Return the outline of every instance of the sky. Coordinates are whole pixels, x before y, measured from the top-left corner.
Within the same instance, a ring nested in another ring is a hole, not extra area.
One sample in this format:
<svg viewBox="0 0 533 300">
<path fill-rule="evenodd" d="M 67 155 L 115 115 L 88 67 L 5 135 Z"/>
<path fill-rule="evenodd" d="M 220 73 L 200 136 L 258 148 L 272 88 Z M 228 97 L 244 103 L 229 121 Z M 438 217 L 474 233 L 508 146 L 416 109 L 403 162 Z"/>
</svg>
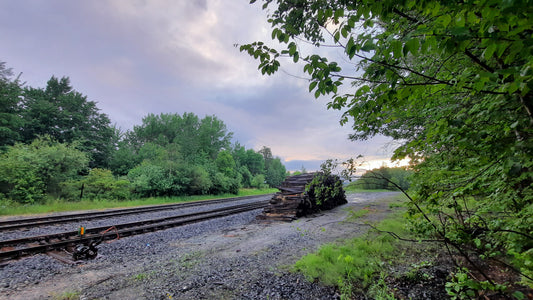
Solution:
<svg viewBox="0 0 533 300">
<path fill-rule="evenodd" d="M 149 114 L 192 112 L 199 116 L 216 115 L 234 135 L 234 140 L 249 149 L 259 150 L 264 146 L 270 147 L 274 155 L 280 157 L 288 170 L 316 170 L 323 161 L 330 158 L 342 160 L 362 155 L 367 169 L 381 166 L 392 155 L 395 145 L 390 139 L 379 136 L 367 141 L 349 141 L 350 125 L 341 126 L 339 122 L 342 112 L 326 110 L 327 97 L 316 99 L 308 91 L 308 81 L 300 76 L 298 66 L 287 64 L 274 76 L 262 76 L 257 69 L 258 62 L 245 53 L 241 53 L 236 46 L 257 41 L 270 41 L 271 30 L 267 20 L 267 13 L 261 9 L 261 3 L 250 5 L 248 0 L 12 0 L 1 0 L 0 5 L 0 62 L 5 62 L 28 86 L 44 88 L 51 77 L 69 77 L 74 89 L 96 102 L 102 113 L 107 114 L 112 123 L 124 130 L 129 130 L 142 123 L 142 118 Z M 340 59 L 340 53 L 331 52 L 332 57 Z"/>
</svg>

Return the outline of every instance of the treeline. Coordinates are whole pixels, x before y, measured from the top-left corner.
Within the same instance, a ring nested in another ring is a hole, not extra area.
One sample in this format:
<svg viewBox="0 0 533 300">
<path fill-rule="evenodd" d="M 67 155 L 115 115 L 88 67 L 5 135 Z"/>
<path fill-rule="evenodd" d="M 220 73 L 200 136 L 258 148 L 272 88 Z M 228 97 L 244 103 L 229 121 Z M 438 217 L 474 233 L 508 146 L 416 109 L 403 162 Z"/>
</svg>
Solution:
<svg viewBox="0 0 533 300">
<path fill-rule="evenodd" d="M 386 167 L 382 167 L 380 168 L 374 169 L 363 174 L 358 180 L 354 182 L 354 186 L 358 186 L 356 187 L 369 190 L 378 189 L 382 189 L 398 191 L 398 186 L 406 192 L 409 188 L 411 183 L 411 178 L 414 172 L 404 167 L 396 167 L 392 168 Z"/>
<path fill-rule="evenodd" d="M 240 187 L 252 187 L 261 188 L 279 185 L 285 178 L 286 170 L 279 158 L 273 156 L 270 148 L 264 147 L 258 151 L 247 149 L 238 143 L 231 144 L 232 133 L 228 131 L 223 121 L 214 116 L 197 117 L 194 113 L 149 115 L 144 117 L 141 124 L 125 132 L 111 125 L 109 118 L 97 108 L 96 103 L 73 89 L 68 78 L 51 78 L 44 89 L 24 86 L 2 62 L 0 64 L 0 197 L 30 204 L 50 196 L 69 200 L 105 198 L 110 199 L 124 199 L 132 197 L 166 196 L 204 194 L 237 193 Z"/>
</svg>

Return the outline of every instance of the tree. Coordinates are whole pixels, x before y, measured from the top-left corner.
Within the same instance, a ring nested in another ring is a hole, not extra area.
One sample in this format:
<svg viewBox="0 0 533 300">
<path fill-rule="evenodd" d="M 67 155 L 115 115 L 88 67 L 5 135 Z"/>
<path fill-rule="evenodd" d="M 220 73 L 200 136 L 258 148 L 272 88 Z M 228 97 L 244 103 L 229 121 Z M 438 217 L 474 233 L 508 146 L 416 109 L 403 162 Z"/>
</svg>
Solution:
<svg viewBox="0 0 533 300">
<path fill-rule="evenodd" d="M 214 160 L 217 156 L 218 152 L 229 147 L 232 133 L 227 131 L 226 125 L 215 116 L 207 116 L 200 120 L 194 113 L 185 113 L 181 116 L 177 114 L 162 114 L 158 115 L 150 114 L 142 119 L 143 124 L 138 126 L 134 126 L 132 137 L 136 142 L 139 147 L 146 143 L 153 143 L 161 146 L 165 146 L 169 144 L 175 144 L 184 158 L 191 160 L 204 155 Z"/>
<path fill-rule="evenodd" d="M 220 151 L 229 148 L 231 139 L 234 133 L 228 131 L 225 124 L 215 116 L 207 116 L 200 120 L 198 139 L 199 137 L 199 146 L 211 159 L 215 159 Z"/>
<path fill-rule="evenodd" d="M 117 143 L 117 149 L 112 152 L 109 163 L 109 168 L 115 175 L 122 176 L 127 175 L 129 171 L 142 162 L 141 158 L 136 152 L 133 146 L 126 141 L 122 140 Z"/>
<path fill-rule="evenodd" d="M 261 150 L 260 150 L 257 152 L 263 156 L 263 158 L 265 166 L 265 169 L 268 169 L 273 159 L 273 157 L 271 149 L 269 147 L 263 146 Z"/>
<path fill-rule="evenodd" d="M 71 143 L 75 141 L 79 141 L 81 149 L 90 155 L 90 167 L 105 167 L 111 153 L 113 132 L 107 115 L 100 113 L 94 101 L 88 101 L 86 96 L 72 89 L 69 78 L 65 77 L 58 79 L 53 77 L 48 81 L 45 89 L 28 87 L 24 91 L 23 109 L 22 114 L 24 122 L 21 132 L 24 142 L 29 143 L 39 136 L 47 135 L 61 143 Z"/>
<path fill-rule="evenodd" d="M 224 150 L 219 152 L 217 157 L 215 161 L 215 163 L 218 169 L 218 171 L 229 177 L 235 177 L 237 173 L 235 161 L 228 150 Z"/>
<path fill-rule="evenodd" d="M 408 170 L 404 167 L 391 168 L 385 167 L 381 167 L 381 168 L 368 171 L 362 175 L 360 179 L 355 182 L 355 185 L 359 186 L 364 189 L 382 189 L 397 190 L 397 187 L 395 185 L 406 191 L 410 188 L 410 178 L 412 171 Z"/>
<path fill-rule="evenodd" d="M 533 9 L 532 1 L 497 1 L 493 0 L 463 1 L 314 1 L 265 0 L 264 8 L 271 12 L 272 38 L 280 43 L 280 49 L 275 49 L 262 42 L 243 45 L 239 49 L 259 59 L 259 68 L 264 75 L 277 72 L 283 59 L 288 58 L 297 63 L 301 62 L 303 72 L 309 75 L 309 90 L 315 97 L 330 96 L 327 108 L 345 111 L 340 123 L 351 124 L 354 131 L 350 139 L 365 139 L 377 135 L 385 135 L 402 142 L 393 158 L 409 157 L 415 171 L 412 202 L 414 214 L 431 229 L 427 234 L 434 234 L 463 256 L 488 284 L 494 286 L 497 282 L 469 257 L 495 257 L 500 253 L 531 284 L 533 277 L 530 246 L 533 240 L 529 221 L 533 216 L 533 141 L 532 136 L 533 114 L 533 44 L 531 40 Z M 340 62 L 331 61 L 325 51 L 314 50 L 309 46 L 336 48 L 335 55 L 345 55 Z M 432 221 L 432 214 L 445 217 Z"/>
<path fill-rule="evenodd" d="M 19 80 L 19 78 L 12 79 L 13 74 L 12 69 L 6 67 L 5 62 L 0 62 L 0 150 L 6 146 L 12 145 L 16 142 L 21 140 L 20 129 L 23 125 L 23 121 L 20 115 L 22 109 L 20 105 L 20 99 L 23 94 L 22 84 Z"/>
<path fill-rule="evenodd" d="M 246 165 L 251 174 L 255 176 L 255 175 L 264 173 L 265 164 L 264 161 L 263 157 L 260 153 L 256 153 L 253 149 L 248 149 L 246 152 L 246 156 L 245 160 L 244 165 Z"/>
<path fill-rule="evenodd" d="M 276 158 L 272 159 L 269 165 L 265 171 L 265 175 L 266 183 L 272 187 L 276 187 L 281 185 L 281 183 L 285 180 L 286 174 L 286 169 L 284 165 L 282 164 L 280 159 L 276 157 Z"/>
</svg>

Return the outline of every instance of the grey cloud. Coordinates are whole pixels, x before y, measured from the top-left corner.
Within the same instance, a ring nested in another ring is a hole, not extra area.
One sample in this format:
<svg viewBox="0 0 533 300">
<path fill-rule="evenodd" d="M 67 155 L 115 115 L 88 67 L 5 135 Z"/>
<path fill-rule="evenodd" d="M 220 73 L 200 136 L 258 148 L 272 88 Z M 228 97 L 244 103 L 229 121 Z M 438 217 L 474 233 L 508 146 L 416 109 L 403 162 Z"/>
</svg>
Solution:
<svg viewBox="0 0 533 300">
<path fill-rule="evenodd" d="M 0 34 L 3 44 L 0 54 L 0 61 L 4 61 L 17 72 L 24 72 L 23 77 L 32 86 L 43 86 L 51 76 L 69 76 L 74 88 L 96 101 L 103 112 L 109 115 L 112 121 L 124 129 L 128 129 L 141 122 L 142 117 L 149 113 L 174 113 L 193 112 L 201 116 L 215 114 L 227 124 L 237 140 L 248 147 L 258 149 L 264 145 L 271 147 L 275 155 L 293 161 L 286 163 L 292 165 L 307 160 L 310 166 L 325 158 L 354 156 L 361 154 L 383 156 L 386 151 L 381 150 L 389 139 L 377 138 L 368 142 L 351 142 L 346 139 L 350 129 L 339 127 L 340 112 L 326 111 L 325 103 L 327 99 L 316 99 L 307 92 L 306 83 L 280 72 L 273 77 L 262 77 L 257 70 L 257 63 L 246 54 L 240 52 L 232 44 L 270 39 L 269 29 L 259 5 L 249 5 L 244 1 L 74 1 L 63 0 L 36 1 L 0 1 Z"/>
</svg>

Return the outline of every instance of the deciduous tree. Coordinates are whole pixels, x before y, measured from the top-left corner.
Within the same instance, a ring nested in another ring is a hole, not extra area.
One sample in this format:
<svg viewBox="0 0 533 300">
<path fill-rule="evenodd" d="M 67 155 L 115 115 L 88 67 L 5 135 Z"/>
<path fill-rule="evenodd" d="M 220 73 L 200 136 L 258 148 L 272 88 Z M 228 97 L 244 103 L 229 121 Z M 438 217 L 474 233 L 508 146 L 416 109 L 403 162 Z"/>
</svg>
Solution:
<svg viewBox="0 0 533 300">
<path fill-rule="evenodd" d="M 25 108 L 21 111 L 24 121 L 21 132 L 24 142 L 29 143 L 39 136 L 46 135 L 61 143 L 71 143 L 78 140 L 80 149 L 90 155 L 91 167 L 106 167 L 112 150 L 113 130 L 107 115 L 100 113 L 96 106 L 96 102 L 87 100 L 87 97 L 74 90 L 70 84 L 69 78 L 65 77 L 59 79 L 53 76 L 48 82 L 45 89 L 28 87 L 24 92 L 24 98 L 21 104 Z"/>
<path fill-rule="evenodd" d="M 272 47 L 261 41 L 243 45 L 239 48 L 259 60 L 259 68 L 263 74 L 276 73 L 285 59 L 301 64 L 303 73 L 309 77 L 309 90 L 315 97 L 326 96 L 332 97 L 327 107 L 345 112 L 339 122 L 352 125 L 352 139 L 366 139 L 376 135 L 387 135 L 403 143 L 394 153 L 395 158 L 409 157 L 416 172 L 413 203 L 414 212 L 432 233 L 445 241 L 446 245 L 463 255 L 484 281 L 495 287 L 494 279 L 470 259 L 472 255 L 485 258 L 503 255 L 531 286 L 533 278 L 531 220 L 533 216 L 533 39 L 533 1 L 504 1 L 490 0 L 468 1 L 370 1 L 314 1 L 264 0 L 263 8 L 269 8 L 272 37 L 280 45 Z M 321 50 L 326 47 L 334 52 Z"/>
</svg>

